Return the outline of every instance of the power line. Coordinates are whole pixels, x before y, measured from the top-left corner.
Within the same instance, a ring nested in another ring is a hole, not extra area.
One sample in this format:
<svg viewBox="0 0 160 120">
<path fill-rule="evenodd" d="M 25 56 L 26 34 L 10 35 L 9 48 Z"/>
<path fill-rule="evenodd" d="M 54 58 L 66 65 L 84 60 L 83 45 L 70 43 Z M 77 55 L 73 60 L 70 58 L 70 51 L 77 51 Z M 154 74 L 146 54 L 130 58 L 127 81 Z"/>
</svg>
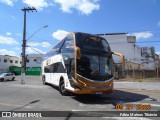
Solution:
<svg viewBox="0 0 160 120">
<path fill-rule="evenodd" d="M 33 48 L 27 45 L 26 47 L 28 47 L 35 51 L 36 52 L 42 55 L 44 54 L 42 53 L 37 50 L 36 50 Z"/>
</svg>

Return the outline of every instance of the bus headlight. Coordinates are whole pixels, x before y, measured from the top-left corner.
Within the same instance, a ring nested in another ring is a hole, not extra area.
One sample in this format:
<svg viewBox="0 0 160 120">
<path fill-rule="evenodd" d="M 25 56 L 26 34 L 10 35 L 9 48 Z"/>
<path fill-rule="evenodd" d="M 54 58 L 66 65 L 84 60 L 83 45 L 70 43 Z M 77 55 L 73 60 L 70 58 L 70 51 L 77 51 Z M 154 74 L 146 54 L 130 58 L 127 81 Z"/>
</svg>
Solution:
<svg viewBox="0 0 160 120">
<path fill-rule="evenodd" d="M 86 84 L 80 80 L 78 78 L 78 82 L 83 85 L 86 86 Z"/>
</svg>

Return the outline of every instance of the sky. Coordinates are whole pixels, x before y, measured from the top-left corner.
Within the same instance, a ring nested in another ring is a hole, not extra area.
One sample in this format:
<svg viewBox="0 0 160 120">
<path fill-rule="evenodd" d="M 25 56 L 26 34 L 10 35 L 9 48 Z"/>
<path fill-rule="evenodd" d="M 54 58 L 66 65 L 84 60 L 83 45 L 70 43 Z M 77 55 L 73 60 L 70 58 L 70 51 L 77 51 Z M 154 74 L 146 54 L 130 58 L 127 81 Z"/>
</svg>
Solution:
<svg viewBox="0 0 160 120">
<path fill-rule="evenodd" d="M 35 7 L 38 11 L 31 11 L 27 12 L 26 36 L 27 42 L 27 46 L 26 50 L 27 54 L 41 53 L 45 53 L 48 51 L 60 40 L 69 32 L 84 32 L 93 34 L 116 33 L 127 33 L 136 36 L 137 40 L 137 45 L 142 46 L 155 46 L 155 52 L 160 55 L 160 0 L 0 0 L 0 54 L 6 54 L 15 56 L 19 56 L 22 52 L 23 29 L 24 17 L 24 12 L 20 9 L 31 7 Z M 43 27 L 47 25 L 49 27 Z"/>
</svg>

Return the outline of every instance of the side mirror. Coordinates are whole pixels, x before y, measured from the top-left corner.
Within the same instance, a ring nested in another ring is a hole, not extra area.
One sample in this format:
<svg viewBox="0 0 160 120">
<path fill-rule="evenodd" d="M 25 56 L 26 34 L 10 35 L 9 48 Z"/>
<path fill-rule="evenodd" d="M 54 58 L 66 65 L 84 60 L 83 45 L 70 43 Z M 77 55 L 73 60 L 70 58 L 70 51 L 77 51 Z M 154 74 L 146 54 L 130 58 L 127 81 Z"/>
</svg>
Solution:
<svg viewBox="0 0 160 120">
<path fill-rule="evenodd" d="M 78 48 L 77 46 L 75 50 L 76 54 L 75 52 L 76 56 L 77 57 L 75 58 L 80 59 L 81 55 L 79 46 Z"/>
<path fill-rule="evenodd" d="M 112 54 L 119 56 L 121 59 L 121 63 L 124 63 L 125 62 L 125 58 L 123 54 L 116 52 L 112 52 Z"/>
</svg>

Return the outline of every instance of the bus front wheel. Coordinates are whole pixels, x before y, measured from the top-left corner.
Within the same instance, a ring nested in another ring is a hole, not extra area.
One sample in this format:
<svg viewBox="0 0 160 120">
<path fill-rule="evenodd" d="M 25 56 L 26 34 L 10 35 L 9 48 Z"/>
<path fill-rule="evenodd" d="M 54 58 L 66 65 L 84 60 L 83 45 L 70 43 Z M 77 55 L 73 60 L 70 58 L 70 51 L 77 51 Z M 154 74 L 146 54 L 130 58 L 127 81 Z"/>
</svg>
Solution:
<svg viewBox="0 0 160 120">
<path fill-rule="evenodd" d="M 60 81 L 59 88 L 59 92 L 62 93 L 60 94 L 65 96 L 68 95 L 68 93 L 66 89 L 65 91 L 65 86 L 64 81 Z"/>
</svg>

